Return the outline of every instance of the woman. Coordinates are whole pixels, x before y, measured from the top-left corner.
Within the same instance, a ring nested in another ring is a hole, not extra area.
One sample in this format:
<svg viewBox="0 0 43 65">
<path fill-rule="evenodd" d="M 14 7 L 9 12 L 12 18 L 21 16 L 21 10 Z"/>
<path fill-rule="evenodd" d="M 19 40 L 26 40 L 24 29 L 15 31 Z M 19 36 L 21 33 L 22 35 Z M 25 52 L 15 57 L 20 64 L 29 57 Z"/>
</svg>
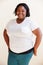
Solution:
<svg viewBox="0 0 43 65">
<path fill-rule="evenodd" d="M 27 5 L 28 4 L 22 3 L 21 3 L 16 6 L 18 7 L 16 7 L 14 12 L 16 16 L 17 14 L 18 18 L 14 19 L 9 22 L 8 23 L 3 33 L 4 37 L 5 40 L 8 47 L 9 52 L 8 50 L 9 53 L 8 58 L 8 65 L 28 65 L 34 53 L 35 57 L 37 54 L 37 50 L 40 44 L 42 35 L 40 30 L 39 27 L 34 23 L 36 22 L 31 21 L 29 18 L 30 15 L 29 8 Z M 33 39 L 34 40 L 33 34 L 35 37 L 36 35 L 35 44 L 34 43 Z"/>
</svg>

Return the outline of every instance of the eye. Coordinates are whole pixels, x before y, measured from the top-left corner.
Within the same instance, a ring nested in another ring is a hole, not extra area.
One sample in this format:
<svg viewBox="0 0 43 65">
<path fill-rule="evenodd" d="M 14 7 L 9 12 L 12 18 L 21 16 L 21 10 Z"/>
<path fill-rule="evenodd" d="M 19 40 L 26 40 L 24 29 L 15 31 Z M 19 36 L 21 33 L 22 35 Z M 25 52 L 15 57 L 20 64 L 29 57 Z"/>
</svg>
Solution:
<svg viewBox="0 0 43 65">
<path fill-rule="evenodd" d="M 23 9 L 22 12 L 25 12 Z"/>
</svg>

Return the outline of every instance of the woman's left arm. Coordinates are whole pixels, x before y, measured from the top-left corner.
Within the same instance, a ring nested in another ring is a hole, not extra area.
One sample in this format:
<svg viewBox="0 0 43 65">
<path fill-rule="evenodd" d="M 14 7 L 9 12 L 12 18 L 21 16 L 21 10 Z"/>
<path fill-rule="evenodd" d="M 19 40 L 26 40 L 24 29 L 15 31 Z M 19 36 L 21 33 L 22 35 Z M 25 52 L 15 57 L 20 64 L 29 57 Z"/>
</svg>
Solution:
<svg viewBox="0 0 43 65">
<path fill-rule="evenodd" d="M 38 28 L 33 31 L 32 32 L 36 35 L 36 39 L 34 47 L 34 55 L 37 55 L 37 50 L 40 44 L 42 38 L 42 34 L 40 29 Z"/>
</svg>

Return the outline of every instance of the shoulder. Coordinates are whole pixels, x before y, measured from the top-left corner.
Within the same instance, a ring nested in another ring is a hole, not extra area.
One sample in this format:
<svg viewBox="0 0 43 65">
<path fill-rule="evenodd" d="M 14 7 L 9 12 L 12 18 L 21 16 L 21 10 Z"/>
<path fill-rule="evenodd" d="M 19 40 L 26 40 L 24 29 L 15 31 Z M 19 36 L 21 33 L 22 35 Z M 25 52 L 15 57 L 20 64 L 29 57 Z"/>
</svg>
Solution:
<svg viewBox="0 0 43 65">
<path fill-rule="evenodd" d="M 28 21 L 30 20 L 30 17 L 26 17 L 25 20 Z"/>
<path fill-rule="evenodd" d="M 8 21 L 7 25 L 11 25 L 15 23 L 16 19 L 12 19 Z"/>
<path fill-rule="evenodd" d="M 10 20 L 9 20 L 5 27 L 5 29 L 7 29 L 11 27 L 12 25 L 13 27 L 14 22 L 15 24 L 16 19 L 12 19 Z"/>
<path fill-rule="evenodd" d="M 30 17 L 26 17 L 25 19 L 26 23 L 30 24 L 33 23 Z"/>
<path fill-rule="evenodd" d="M 30 18 L 31 17 L 26 17 L 26 19 L 25 19 L 27 22 L 28 23 L 31 25 L 38 25 L 38 23 Z"/>
<path fill-rule="evenodd" d="M 31 18 L 27 17 L 26 19 L 28 24 L 29 24 L 32 31 L 38 28 L 39 28 L 39 26 L 37 22 L 32 20 Z"/>
<path fill-rule="evenodd" d="M 12 19 L 7 23 L 9 24 L 13 24 L 16 20 L 17 19 Z"/>
</svg>

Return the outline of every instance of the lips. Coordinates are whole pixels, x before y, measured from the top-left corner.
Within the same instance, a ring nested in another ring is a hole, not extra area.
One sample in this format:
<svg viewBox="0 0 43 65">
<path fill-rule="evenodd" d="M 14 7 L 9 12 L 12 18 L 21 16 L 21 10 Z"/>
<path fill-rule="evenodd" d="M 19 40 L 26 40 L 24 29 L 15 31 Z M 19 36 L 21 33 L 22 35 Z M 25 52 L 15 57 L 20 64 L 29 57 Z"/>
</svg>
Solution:
<svg viewBox="0 0 43 65">
<path fill-rule="evenodd" d="M 19 17 L 23 17 L 23 14 L 18 14 Z"/>
<path fill-rule="evenodd" d="M 17 15 L 20 16 L 24 16 L 21 14 Z"/>
</svg>

